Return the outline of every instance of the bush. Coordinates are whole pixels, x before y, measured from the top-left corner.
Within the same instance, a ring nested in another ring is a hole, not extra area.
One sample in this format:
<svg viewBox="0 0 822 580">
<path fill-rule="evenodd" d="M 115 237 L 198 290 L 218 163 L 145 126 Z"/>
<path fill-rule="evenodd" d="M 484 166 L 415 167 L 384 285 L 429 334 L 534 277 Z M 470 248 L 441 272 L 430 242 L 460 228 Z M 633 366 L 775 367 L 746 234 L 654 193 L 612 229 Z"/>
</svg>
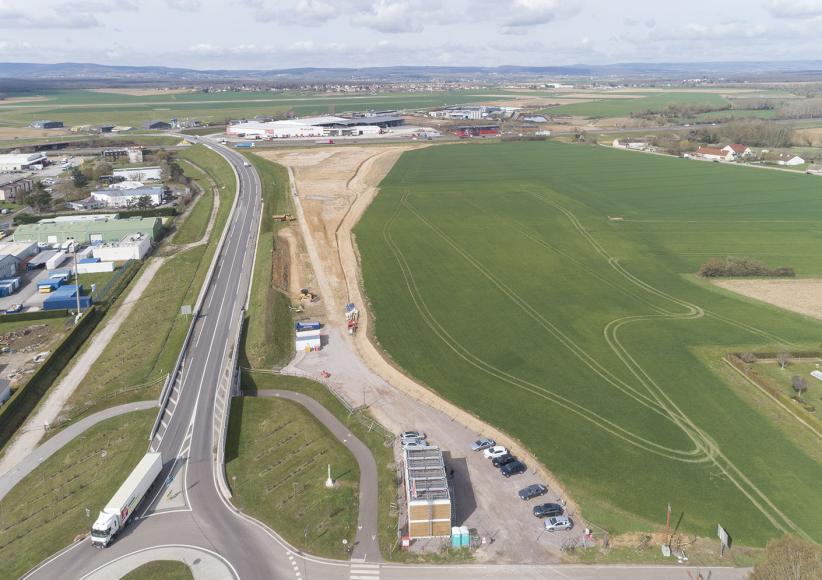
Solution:
<svg viewBox="0 0 822 580">
<path fill-rule="evenodd" d="M 710 259 L 699 268 L 698 275 L 702 277 L 794 277 L 795 275 L 793 268 L 784 266 L 772 269 L 767 267 L 763 262 L 750 258 L 741 258 L 729 257 L 724 259 L 714 258 Z"/>
<path fill-rule="evenodd" d="M 763 560 L 756 565 L 751 575 L 751 580 L 798 580 L 822 577 L 822 548 L 815 544 L 786 534 L 781 538 L 768 542 Z"/>
<path fill-rule="evenodd" d="M 14 314 L 7 314 L 3 315 L 1 320 L 5 322 L 37 320 L 68 317 L 69 313 L 68 309 L 59 309 L 57 310 L 44 310 L 28 312 L 22 312 Z"/>
</svg>

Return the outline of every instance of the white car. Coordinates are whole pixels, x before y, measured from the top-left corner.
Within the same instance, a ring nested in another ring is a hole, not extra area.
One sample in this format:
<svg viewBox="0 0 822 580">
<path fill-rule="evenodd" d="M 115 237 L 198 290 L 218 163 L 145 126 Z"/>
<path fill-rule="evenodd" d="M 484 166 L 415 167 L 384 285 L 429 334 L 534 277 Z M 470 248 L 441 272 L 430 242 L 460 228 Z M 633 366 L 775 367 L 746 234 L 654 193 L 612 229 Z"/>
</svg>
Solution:
<svg viewBox="0 0 822 580">
<path fill-rule="evenodd" d="M 402 443 L 402 449 L 419 449 L 429 447 L 424 441 L 416 440 L 410 440 Z"/>
<path fill-rule="evenodd" d="M 545 521 L 545 527 L 546 531 L 563 531 L 573 529 L 573 523 L 571 519 L 566 516 L 562 515 L 547 518 Z"/>
<path fill-rule="evenodd" d="M 503 446 L 498 445 L 485 449 L 483 452 L 484 457 L 491 459 L 507 454 L 508 450 Z"/>
<path fill-rule="evenodd" d="M 410 438 L 423 440 L 426 439 L 426 434 L 420 431 L 412 430 L 408 430 L 410 431 L 405 431 L 400 434 L 401 439 L 410 439 Z"/>
</svg>

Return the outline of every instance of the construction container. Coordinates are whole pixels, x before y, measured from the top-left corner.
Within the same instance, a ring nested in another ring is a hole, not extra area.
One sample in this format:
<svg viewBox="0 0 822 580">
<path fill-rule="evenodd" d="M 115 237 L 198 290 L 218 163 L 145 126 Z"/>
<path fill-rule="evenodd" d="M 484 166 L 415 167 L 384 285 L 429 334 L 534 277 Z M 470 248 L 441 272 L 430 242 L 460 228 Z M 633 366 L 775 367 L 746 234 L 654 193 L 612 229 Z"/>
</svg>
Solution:
<svg viewBox="0 0 822 580">
<path fill-rule="evenodd" d="M 306 322 L 295 322 L 295 331 L 317 330 L 321 330 L 321 323 L 317 321 L 310 321 Z"/>
<path fill-rule="evenodd" d="M 43 310 L 77 309 L 77 293 L 80 292 L 80 308 L 89 308 L 92 303 L 91 296 L 81 294 L 84 287 L 75 285 L 65 285 L 58 288 L 48 297 L 43 301 Z"/>
<path fill-rule="evenodd" d="M 66 282 L 70 281 L 73 276 L 72 270 L 68 269 L 62 269 L 60 270 L 54 270 L 49 273 L 49 277 L 54 278 L 60 278 Z"/>
<path fill-rule="evenodd" d="M 101 261 L 100 258 L 92 257 L 85 257 L 78 260 L 78 264 L 81 264 L 96 263 Z"/>
<path fill-rule="evenodd" d="M 20 278 L 9 278 L 0 280 L 0 297 L 6 297 L 11 295 L 19 289 L 20 285 Z"/>
<path fill-rule="evenodd" d="M 55 291 L 63 285 L 67 281 L 61 277 L 51 277 L 43 281 L 37 283 L 37 288 L 39 293 L 50 293 Z"/>
</svg>

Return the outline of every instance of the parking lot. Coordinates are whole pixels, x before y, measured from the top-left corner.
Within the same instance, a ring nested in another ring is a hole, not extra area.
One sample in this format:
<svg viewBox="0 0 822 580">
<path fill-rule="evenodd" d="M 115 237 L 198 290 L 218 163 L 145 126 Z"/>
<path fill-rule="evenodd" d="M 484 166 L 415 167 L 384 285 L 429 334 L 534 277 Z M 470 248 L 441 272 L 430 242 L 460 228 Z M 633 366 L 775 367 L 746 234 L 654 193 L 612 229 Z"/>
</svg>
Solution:
<svg viewBox="0 0 822 580">
<path fill-rule="evenodd" d="M 50 275 L 48 270 L 44 269 L 38 269 L 21 274 L 21 285 L 17 292 L 7 297 L 0 297 L 0 311 L 5 311 L 13 305 L 21 304 L 24 311 L 32 309 L 38 310 L 42 309 L 43 301 L 50 295 L 47 293 L 39 293 L 37 287 L 38 282 L 46 280 Z M 60 265 L 58 269 L 71 269 L 73 272 L 74 264 L 74 258 L 70 256 Z M 71 285 L 75 282 L 72 279 Z"/>
</svg>

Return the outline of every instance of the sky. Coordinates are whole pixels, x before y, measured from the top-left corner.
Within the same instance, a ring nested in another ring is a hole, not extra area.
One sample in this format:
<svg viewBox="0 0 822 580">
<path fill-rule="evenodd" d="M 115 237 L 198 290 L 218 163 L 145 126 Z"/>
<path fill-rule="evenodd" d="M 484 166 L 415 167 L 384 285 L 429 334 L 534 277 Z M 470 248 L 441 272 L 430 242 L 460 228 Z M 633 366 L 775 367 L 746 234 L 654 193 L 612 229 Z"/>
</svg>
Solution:
<svg viewBox="0 0 822 580">
<path fill-rule="evenodd" d="M 0 62 L 91 62 L 103 64 L 176 66 L 203 69 L 272 69 L 298 67 L 351 67 L 405 65 L 449 65 L 462 66 L 602 64 L 625 62 L 676 62 L 822 60 L 822 0 L 307 0 L 0 0 Z"/>
</svg>

